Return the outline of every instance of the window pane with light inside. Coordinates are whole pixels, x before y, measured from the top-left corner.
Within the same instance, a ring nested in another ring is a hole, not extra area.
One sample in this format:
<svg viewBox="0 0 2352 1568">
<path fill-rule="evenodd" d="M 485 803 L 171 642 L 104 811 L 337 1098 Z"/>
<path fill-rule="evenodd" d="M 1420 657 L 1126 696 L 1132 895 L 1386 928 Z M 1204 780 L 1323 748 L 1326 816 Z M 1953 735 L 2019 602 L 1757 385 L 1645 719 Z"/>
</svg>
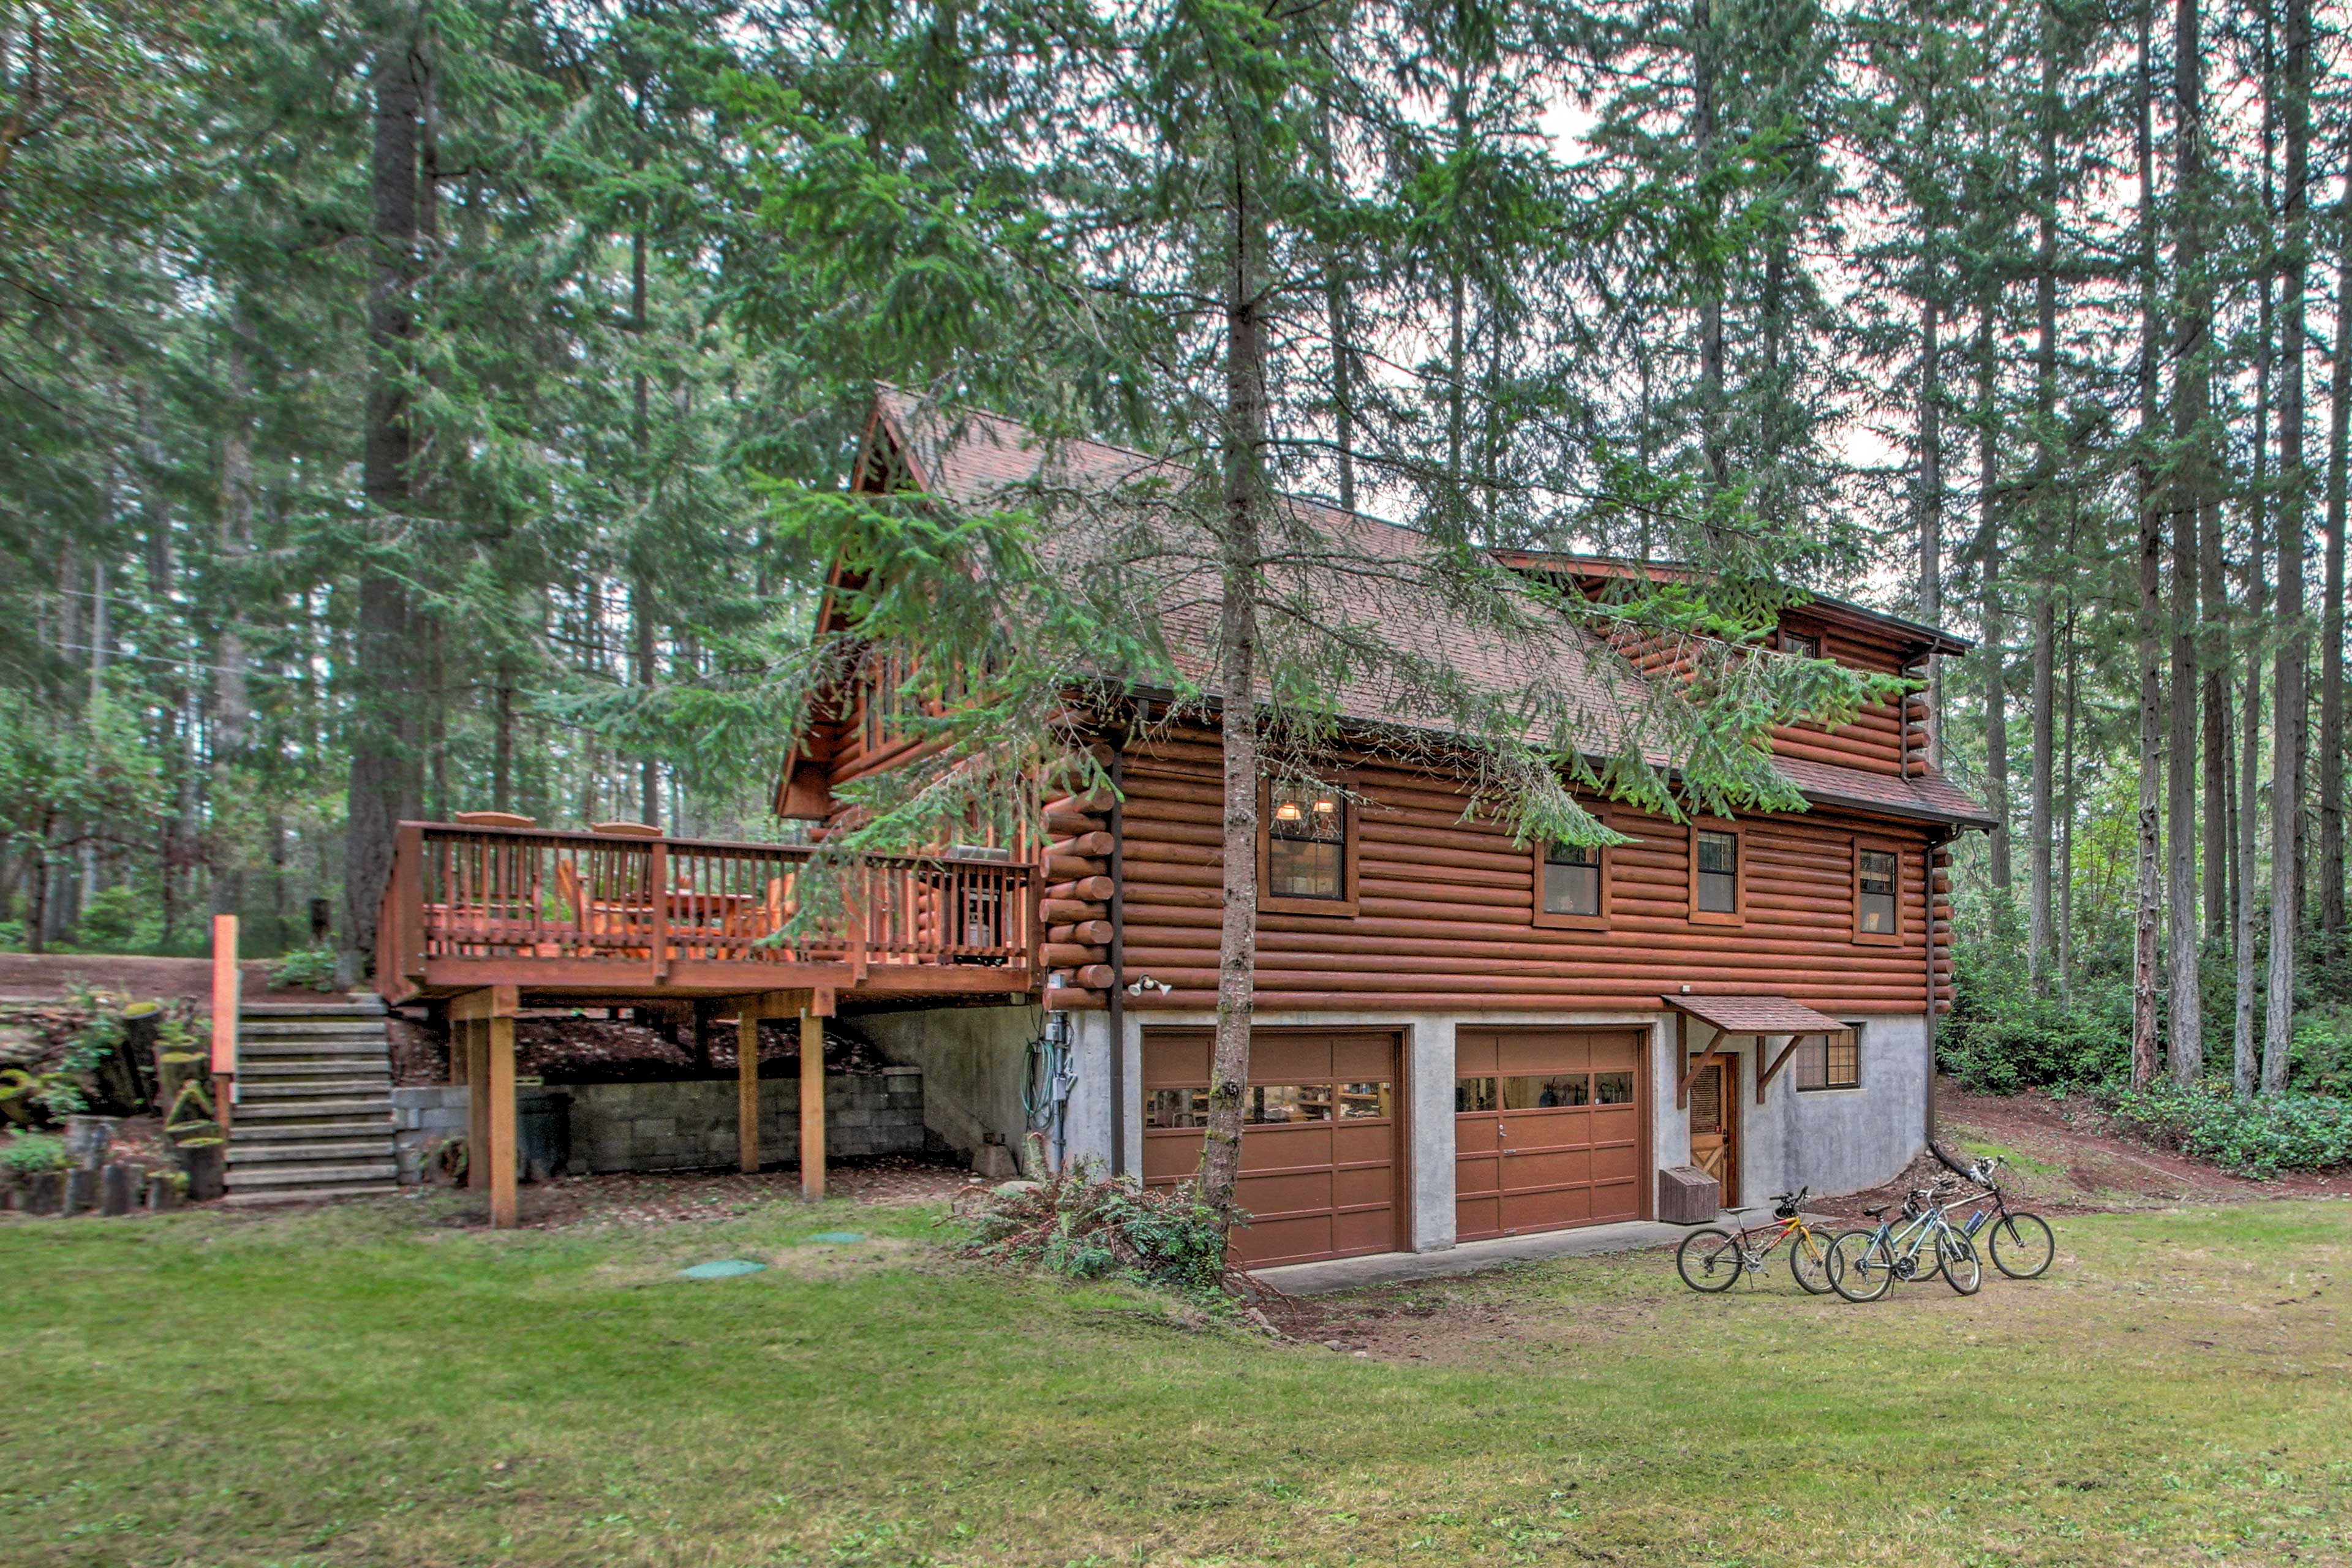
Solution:
<svg viewBox="0 0 2352 1568">
<path fill-rule="evenodd" d="M 1268 826 L 1268 894 L 1275 897 L 1338 900 L 1344 899 L 1344 814 L 1337 791 L 1286 788 L 1274 790 Z"/>
</svg>

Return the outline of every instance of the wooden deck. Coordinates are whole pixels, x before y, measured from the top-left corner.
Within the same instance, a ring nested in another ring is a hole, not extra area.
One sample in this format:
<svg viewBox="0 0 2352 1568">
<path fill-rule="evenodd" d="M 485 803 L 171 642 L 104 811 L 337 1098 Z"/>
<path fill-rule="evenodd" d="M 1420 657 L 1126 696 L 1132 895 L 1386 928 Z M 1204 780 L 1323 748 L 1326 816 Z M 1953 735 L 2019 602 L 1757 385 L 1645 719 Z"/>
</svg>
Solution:
<svg viewBox="0 0 2352 1568">
<path fill-rule="evenodd" d="M 1027 864 L 952 857 L 863 857 L 845 869 L 812 870 L 812 847 L 456 824 L 403 823 L 378 926 L 377 985 L 393 1005 L 509 987 L 524 1003 L 656 1001 L 749 996 L 782 991 L 832 993 L 843 1001 L 1028 994 L 1040 980 L 1036 870 Z M 834 918 L 800 920 L 802 900 L 822 892 Z M 813 883 L 812 877 L 837 877 L 838 897 Z"/>
</svg>

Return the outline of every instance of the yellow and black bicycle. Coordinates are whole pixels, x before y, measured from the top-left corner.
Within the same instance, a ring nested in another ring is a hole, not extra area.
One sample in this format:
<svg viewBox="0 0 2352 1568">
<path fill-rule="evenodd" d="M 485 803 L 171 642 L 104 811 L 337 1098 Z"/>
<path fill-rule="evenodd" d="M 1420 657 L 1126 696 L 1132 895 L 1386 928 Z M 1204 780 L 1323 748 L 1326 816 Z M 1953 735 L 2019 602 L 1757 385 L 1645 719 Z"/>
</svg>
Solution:
<svg viewBox="0 0 2352 1568">
<path fill-rule="evenodd" d="M 1811 1294 L 1829 1294 L 1835 1287 L 1830 1238 L 1810 1226 L 1801 1209 L 1810 1192 L 1809 1186 L 1774 1197 L 1775 1224 L 1729 1230 L 1714 1226 L 1693 1230 L 1677 1249 L 1677 1269 L 1685 1283 L 1695 1290 L 1712 1294 L 1728 1289 L 1744 1272 L 1760 1274 L 1770 1253 L 1784 1242 L 1790 1244 L 1790 1268 L 1798 1285 Z"/>
</svg>

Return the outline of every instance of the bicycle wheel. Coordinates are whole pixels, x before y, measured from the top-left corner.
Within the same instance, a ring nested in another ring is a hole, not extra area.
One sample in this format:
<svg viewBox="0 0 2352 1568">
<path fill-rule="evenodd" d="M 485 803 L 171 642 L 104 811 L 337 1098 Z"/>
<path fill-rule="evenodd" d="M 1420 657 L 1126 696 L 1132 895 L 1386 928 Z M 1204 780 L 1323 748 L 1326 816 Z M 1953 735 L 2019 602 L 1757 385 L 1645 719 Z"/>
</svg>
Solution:
<svg viewBox="0 0 2352 1568">
<path fill-rule="evenodd" d="M 2054 1258 L 2054 1237 L 2049 1224 L 2036 1214 L 2013 1214 L 1995 1219 L 1989 1227 L 1990 1234 L 1988 1250 L 1997 1269 L 2011 1279 L 2035 1279 L 2047 1270 Z"/>
<path fill-rule="evenodd" d="M 1831 1244 L 1830 1280 L 1832 1288 L 1842 1298 L 1853 1302 L 1873 1302 L 1885 1295 L 1894 1284 L 1892 1258 L 1873 1231 L 1854 1230 L 1841 1234 Z"/>
<path fill-rule="evenodd" d="M 1833 1292 L 1833 1269 L 1835 1266 L 1830 1243 L 1809 1228 L 1796 1233 L 1790 1240 L 1790 1266 L 1792 1276 L 1801 1288 L 1811 1294 L 1824 1295 Z"/>
<path fill-rule="evenodd" d="M 1727 1289 L 1738 1279 L 1744 1266 L 1744 1255 L 1733 1235 L 1717 1227 L 1706 1227 L 1692 1231 L 1678 1247 L 1676 1258 L 1677 1269 L 1685 1285 L 1702 1293 L 1717 1293 Z"/>
<path fill-rule="evenodd" d="M 1939 1248 L 1942 1273 L 1953 1290 L 1962 1296 L 1973 1295 L 1981 1288 L 1983 1273 L 1981 1262 L 1973 1245 L 1965 1238 L 1954 1234 L 1942 1239 Z"/>
</svg>

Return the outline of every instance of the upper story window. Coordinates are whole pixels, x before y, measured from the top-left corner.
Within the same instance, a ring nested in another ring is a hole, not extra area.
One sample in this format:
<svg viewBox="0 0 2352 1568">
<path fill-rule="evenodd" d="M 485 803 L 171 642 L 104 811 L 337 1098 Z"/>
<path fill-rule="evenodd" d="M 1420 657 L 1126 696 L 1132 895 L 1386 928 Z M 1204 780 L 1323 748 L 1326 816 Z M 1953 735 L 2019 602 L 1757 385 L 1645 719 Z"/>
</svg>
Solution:
<svg viewBox="0 0 2352 1568">
<path fill-rule="evenodd" d="M 1784 629 L 1778 633 L 1778 643 L 1780 651 L 1800 658 L 1818 660 L 1822 656 L 1822 641 L 1817 634 L 1795 632 Z"/>
<path fill-rule="evenodd" d="M 1855 847 L 1853 935 L 1857 942 L 1892 944 L 1900 941 L 1900 855 L 1893 847 L 1859 844 Z"/>
<path fill-rule="evenodd" d="M 1348 827 L 1346 804 L 1336 790 L 1280 787 L 1271 790 L 1266 837 L 1265 893 L 1272 898 L 1339 902 L 1349 898 L 1348 869 Z"/>
<path fill-rule="evenodd" d="M 1703 923 L 1737 924 L 1744 919 L 1744 847 L 1742 830 L 1733 823 L 1702 820 L 1694 822 L 1691 832 L 1691 861 L 1690 917 Z"/>
<path fill-rule="evenodd" d="M 1605 923 L 1608 899 L 1606 853 L 1601 847 L 1556 844 L 1539 847 L 1534 855 L 1534 923 L 1538 926 L 1597 929 Z"/>
</svg>

